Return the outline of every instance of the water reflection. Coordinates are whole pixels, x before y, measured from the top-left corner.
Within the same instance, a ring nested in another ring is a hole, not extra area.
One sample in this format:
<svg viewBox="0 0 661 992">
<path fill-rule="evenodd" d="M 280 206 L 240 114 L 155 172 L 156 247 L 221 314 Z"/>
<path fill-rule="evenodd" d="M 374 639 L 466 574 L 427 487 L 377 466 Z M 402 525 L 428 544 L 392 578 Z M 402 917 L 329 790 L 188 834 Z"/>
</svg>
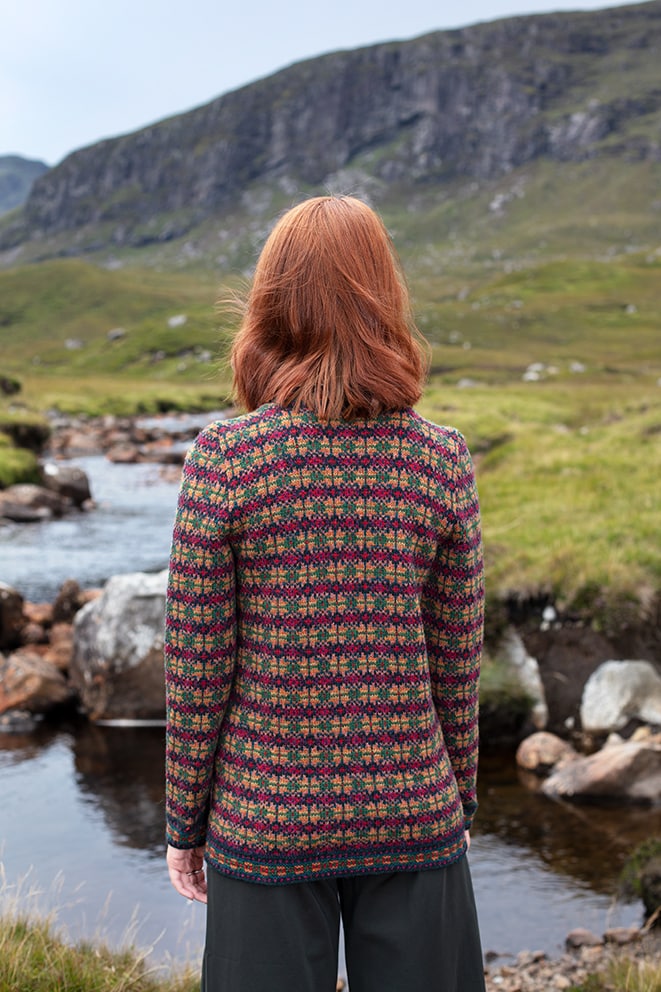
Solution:
<svg viewBox="0 0 661 992">
<path fill-rule="evenodd" d="M 160 954 L 195 957 L 202 940 L 204 909 L 190 906 L 169 887 L 164 861 L 164 733 L 162 728 L 120 728 L 72 724 L 58 729 L 44 725 L 33 735 L 0 735 L 0 850 L 9 882 L 20 879 L 30 867 L 42 890 L 48 890 L 57 874 L 64 878 L 64 890 L 57 893 L 57 919 L 68 927 L 73 938 L 86 935 L 102 915 L 105 939 L 120 941 L 137 906 L 141 925 L 138 942 L 148 945 L 164 931 Z M 640 922 L 639 906 L 612 908 L 619 870 L 629 850 L 642 838 L 661 829 L 661 811 L 637 808 L 572 807 L 559 804 L 521 786 L 511 754 L 484 756 L 480 780 L 480 808 L 474 829 L 471 862 L 485 949 L 511 953 L 538 947 L 557 954 L 569 929 L 581 925 L 600 931 L 610 925 Z M 103 911 L 110 893 L 114 916 Z M 188 948 L 182 953 L 181 933 Z"/>
<path fill-rule="evenodd" d="M 480 836 L 497 838 L 502 844 L 526 851 L 554 873 L 565 875 L 590 888 L 593 892 L 611 896 L 616 893 L 619 874 L 626 858 L 633 848 L 648 836 L 661 833 L 661 808 L 621 804 L 578 804 L 554 801 L 522 784 L 522 776 L 516 769 L 513 754 L 495 754 L 481 758 L 480 807 L 475 830 Z"/>
<path fill-rule="evenodd" d="M 133 848 L 142 849 L 152 856 L 162 857 L 164 830 L 164 731 L 153 728 L 136 729 L 103 727 L 87 724 L 76 733 L 73 748 L 77 784 L 82 796 L 101 812 L 114 842 Z"/>
</svg>

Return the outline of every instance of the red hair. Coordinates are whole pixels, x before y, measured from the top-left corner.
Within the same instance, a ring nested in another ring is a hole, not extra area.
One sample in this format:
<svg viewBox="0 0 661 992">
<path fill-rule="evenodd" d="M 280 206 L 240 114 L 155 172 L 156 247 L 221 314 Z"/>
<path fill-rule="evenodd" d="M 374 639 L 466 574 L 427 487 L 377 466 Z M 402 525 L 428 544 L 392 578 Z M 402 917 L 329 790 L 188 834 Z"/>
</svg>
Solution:
<svg viewBox="0 0 661 992">
<path fill-rule="evenodd" d="M 269 236 L 258 260 L 243 319 L 232 348 L 235 398 L 249 411 L 267 402 L 312 410 L 323 420 L 376 416 L 382 412 L 408 408 L 420 399 L 428 367 L 423 341 L 412 319 L 407 287 L 391 240 L 380 218 L 364 203 L 352 197 L 322 196 L 305 201 L 283 215 Z"/>
</svg>

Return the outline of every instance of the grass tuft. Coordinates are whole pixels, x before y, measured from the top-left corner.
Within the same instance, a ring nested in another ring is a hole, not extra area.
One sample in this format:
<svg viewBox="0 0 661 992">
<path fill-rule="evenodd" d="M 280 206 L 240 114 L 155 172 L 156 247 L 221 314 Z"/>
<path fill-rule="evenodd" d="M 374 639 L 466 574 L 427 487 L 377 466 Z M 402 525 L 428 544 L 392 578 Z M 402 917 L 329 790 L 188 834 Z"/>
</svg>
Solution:
<svg viewBox="0 0 661 992">
<path fill-rule="evenodd" d="M 29 875 L 16 886 L 9 886 L 0 863 L 0 992 L 193 992 L 199 988 L 199 974 L 190 968 L 174 970 L 151 964 L 149 960 L 151 949 L 139 950 L 130 941 L 132 927 L 127 931 L 127 945 L 118 950 L 109 948 L 102 940 L 82 941 L 72 944 L 55 927 L 55 913 L 43 914 L 39 906 L 43 893 L 31 886 Z M 55 890 L 50 898 L 58 896 Z"/>
</svg>

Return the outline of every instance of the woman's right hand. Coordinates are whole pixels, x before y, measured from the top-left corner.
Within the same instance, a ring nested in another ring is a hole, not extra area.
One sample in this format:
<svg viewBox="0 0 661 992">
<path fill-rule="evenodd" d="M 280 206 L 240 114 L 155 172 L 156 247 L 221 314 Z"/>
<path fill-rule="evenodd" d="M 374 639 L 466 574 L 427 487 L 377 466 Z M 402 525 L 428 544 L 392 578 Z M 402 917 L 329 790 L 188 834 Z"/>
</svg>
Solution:
<svg viewBox="0 0 661 992">
<path fill-rule="evenodd" d="M 170 881 L 178 893 L 191 901 L 199 901 L 206 904 L 207 900 L 207 886 L 204 867 L 204 847 L 182 850 L 168 845 L 166 858 L 168 866 Z"/>
</svg>

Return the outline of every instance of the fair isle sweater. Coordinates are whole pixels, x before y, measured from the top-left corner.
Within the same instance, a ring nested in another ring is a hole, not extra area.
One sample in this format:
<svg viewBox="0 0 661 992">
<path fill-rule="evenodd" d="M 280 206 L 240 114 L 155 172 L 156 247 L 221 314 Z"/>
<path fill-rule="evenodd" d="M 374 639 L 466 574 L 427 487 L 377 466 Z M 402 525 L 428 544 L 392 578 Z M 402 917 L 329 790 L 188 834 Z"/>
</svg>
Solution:
<svg viewBox="0 0 661 992">
<path fill-rule="evenodd" d="M 471 460 L 460 433 L 428 422 L 410 409 L 368 420 L 323 423 L 308 411 L 295 412 L 269 404 L 246 416 L 212 424 L 199 435 L 186 460 L 173 535 L 166 614 L 167 760 L 167 842 L 182 850 L 206 844 L 206 861 L 219 872 L 252 882 L 285 883 L 328 877 L 437 868 L 460 858 L 476 807 L 477 705 L 483 617 L 483 573 L 478 503 Z"/>
</svg>

